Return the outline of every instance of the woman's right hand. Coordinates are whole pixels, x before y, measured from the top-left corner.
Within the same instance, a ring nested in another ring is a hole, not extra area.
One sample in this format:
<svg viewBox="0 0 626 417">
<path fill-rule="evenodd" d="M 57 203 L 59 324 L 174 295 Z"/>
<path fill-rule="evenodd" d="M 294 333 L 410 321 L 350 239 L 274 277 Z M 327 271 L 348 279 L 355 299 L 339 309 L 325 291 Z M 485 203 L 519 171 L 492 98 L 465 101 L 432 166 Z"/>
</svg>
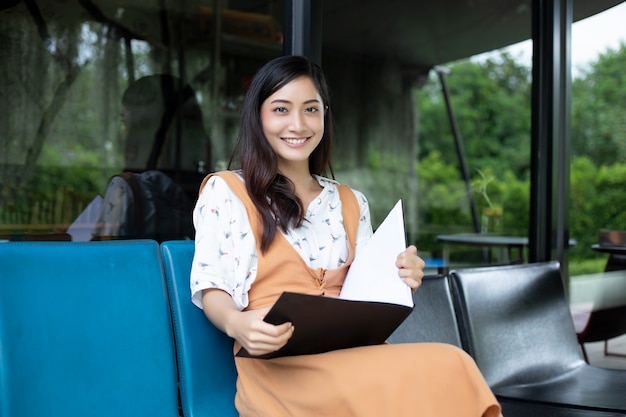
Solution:
<svg viewBox="0 0 626 417">
<path fill-rule="evenodd" d="M 219 289 L 208 289 L 203 292 L 202 302 L 205 314 L 213 324 L 242 345 L 250 355 L 257 356 L 276 351 L 284 346 L 294 333 L 294 326 L 290 323 L 285 323 L 278 325 L 272 325 L 262 320 L 269 311 L 269 307 L 255 310 L 242 311 L 238 310 L 229 294 Z"/>
<path fill-rule="evenodd" d="M 270 309 L 268 308 L 238 312 L 232 316 L 226 327 L 228 334 L 239 342 L 251 356 L 258 356 L 276 351 L 283 347 L 292 336 L 294 331 L 293 325 L 289 322 L 278 325 L 272 325 L 262 320 Z"/>
</svg>

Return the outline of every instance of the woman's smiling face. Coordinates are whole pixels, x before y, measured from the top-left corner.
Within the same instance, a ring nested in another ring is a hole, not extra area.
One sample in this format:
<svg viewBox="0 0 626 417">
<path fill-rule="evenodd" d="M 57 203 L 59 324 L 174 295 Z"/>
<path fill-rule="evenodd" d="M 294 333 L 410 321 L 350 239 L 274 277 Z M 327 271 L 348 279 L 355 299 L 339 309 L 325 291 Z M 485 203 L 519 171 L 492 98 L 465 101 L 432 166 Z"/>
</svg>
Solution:
<svg viewBox="0 0 626 417">
<path fill-rule="evenodd" d="M 261 120 L 264 134 L 270 145 L 278 157 L 279 168 L 293 164 L 306 163 L 308 168 L 308 159 L 322 139 L 324 131 L 324 104 L 312 80 L 306 76 L 302 76 L 293 80 L 278 90 L 264 101 L 261 107 Z"/>
</svg>

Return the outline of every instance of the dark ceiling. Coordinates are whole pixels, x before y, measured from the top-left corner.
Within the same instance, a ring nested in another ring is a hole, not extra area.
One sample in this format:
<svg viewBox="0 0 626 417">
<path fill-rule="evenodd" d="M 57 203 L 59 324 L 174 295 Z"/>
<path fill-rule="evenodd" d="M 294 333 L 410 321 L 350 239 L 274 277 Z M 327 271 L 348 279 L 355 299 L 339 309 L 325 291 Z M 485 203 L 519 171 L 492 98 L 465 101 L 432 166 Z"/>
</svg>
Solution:
<svg viewBox="0 0 626 417">
<path fill-rule="evenodd" d="M 497 49 L 531 38 L 531 0 L 442 0 L 434 1 L 388 0 L 383 2 L 374 0 L 326 0 L 323 4 L 323 51 L 379 58 L 391 57 L 397 59 L 406 67 L 427 68 Z M 573 0 L 573 20 L 577 21 L 598 13 L 623 2 L 612 0 Z"/>
</svg>

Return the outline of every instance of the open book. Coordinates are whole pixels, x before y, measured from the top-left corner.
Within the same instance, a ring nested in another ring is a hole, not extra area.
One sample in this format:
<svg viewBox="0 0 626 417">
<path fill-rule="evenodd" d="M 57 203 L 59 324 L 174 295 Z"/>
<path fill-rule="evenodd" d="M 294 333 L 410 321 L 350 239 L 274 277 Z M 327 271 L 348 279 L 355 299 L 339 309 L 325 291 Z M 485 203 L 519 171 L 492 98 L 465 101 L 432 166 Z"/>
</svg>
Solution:
<svg viewBox="0 0 626 417">
<path fill-rule="evenodd" d="M 285 356 L 324 353 L 332 350 L 384 343 L 397 327 L 406 319 L 413 309 L 413 302 L 411 290 L 399 277 L 395 261 L 399 253 L 406 248 L 402 202 L 398 202 L 364 247 L 359 249 L 358 255 L 349 269 L 339 298 L 326 297 L 286 292 L 281 295 L 264 319 L 267 323 L 278 324 L 290 321 L 295 325 L 295 332 L 286 345 L 278 351 L 256 357 L 266 359 Z M 243 347 L 236 355 L 242 357 L 251 357 Z"/>
</svg>

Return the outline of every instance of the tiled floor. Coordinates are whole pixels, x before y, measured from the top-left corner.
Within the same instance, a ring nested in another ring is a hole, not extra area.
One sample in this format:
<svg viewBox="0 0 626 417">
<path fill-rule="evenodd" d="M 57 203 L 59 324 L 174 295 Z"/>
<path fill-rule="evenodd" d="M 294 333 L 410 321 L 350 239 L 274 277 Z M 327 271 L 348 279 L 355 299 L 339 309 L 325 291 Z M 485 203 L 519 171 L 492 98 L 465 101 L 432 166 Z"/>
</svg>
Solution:
<svg viewBox="0 0 626 417">
<path fill-rule="evenodd" d="M 585 346 L 590 364 L 601 367 L 626 370 L 626 334 L 621 336 L 610 340 L 608 344 L 608 349 L 610 353 L 619 353 L 625 355 L 624 357 L 614 356 L 604 356 L 604 342 L 587 343 Z"/>
</svg>

